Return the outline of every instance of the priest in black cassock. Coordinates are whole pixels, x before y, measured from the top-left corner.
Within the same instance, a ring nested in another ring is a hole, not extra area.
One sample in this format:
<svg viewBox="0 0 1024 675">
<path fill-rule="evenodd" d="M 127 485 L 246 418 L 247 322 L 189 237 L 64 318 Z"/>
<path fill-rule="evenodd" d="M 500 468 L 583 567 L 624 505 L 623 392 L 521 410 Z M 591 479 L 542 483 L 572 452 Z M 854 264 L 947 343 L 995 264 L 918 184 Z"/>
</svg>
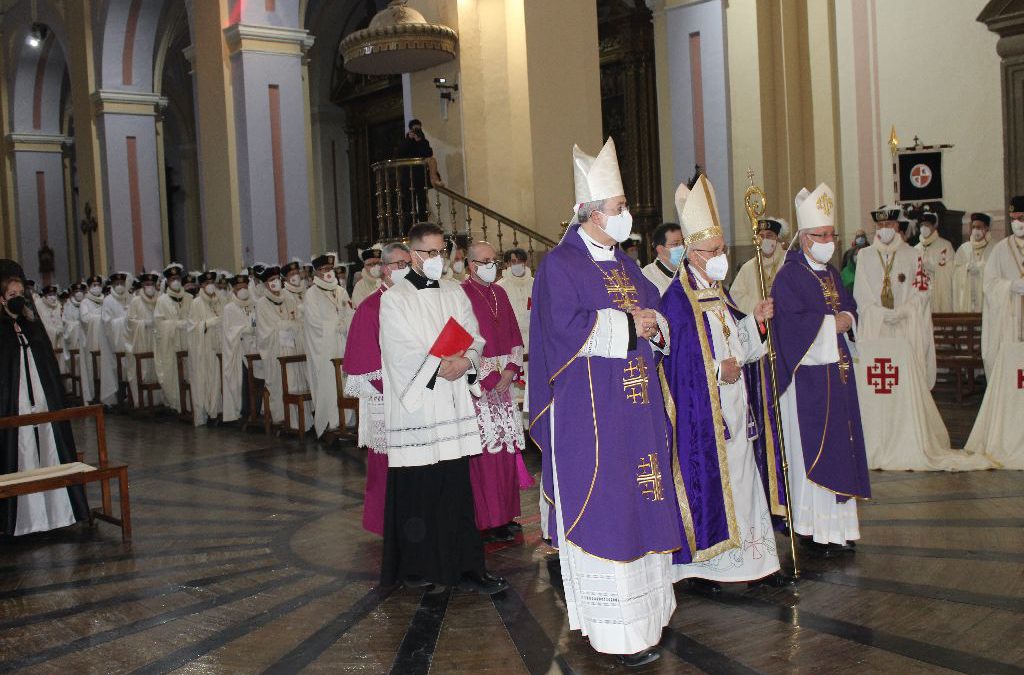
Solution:
<svg viewBox="0 0 1024 675">
<path fill-rule="evenodd" d="M 23 270 L 16 261 L 0 258 L 0 418 L 65 408 L 58 364 L 46 331 L 25 291 Z M 20 535 L 63 527 L 89 516 L 83 487 L 65 488 L 0 500 L 0 535 Z M 76 451 L 70 423 L 61 423 L 0 430 L 0 474 L 17 472 L 76 461 Z"/>
</svg>

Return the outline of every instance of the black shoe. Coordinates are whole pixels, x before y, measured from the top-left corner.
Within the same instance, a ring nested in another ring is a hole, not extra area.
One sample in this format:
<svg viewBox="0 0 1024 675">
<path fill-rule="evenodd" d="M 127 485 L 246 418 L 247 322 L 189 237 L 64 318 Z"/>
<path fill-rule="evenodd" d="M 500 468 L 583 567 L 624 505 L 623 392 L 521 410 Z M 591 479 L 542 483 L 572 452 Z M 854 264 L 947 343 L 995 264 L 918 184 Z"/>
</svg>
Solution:
<svg viewBox="0 0 1024 675">
<path fill-rule="evenodd" d="M 411 575 L 403 579 L 402 583 L 405 588 L 412 590 L 418 590 L 428 588 L 433 586 L 432 582 L 426 580 L 421 577 Z"/>
<path fill-rule="evenodd" d="M 471 591 L 486 595 L 492 595 L 506 590 L 509 586 L 508 582 L 504 578 L 492 576 L 487 571 L 464 574 L 458 586 L 460 590 Z"/>
<path fill-rule="evenodd" d="M 523 531 L 523 527 L 519 522 L 515 521 L 511 521 L 505 526 L 510 533 L 514 534 L 518 534 Z"/>
<path fill-rule="evenodd" d="M 483 538 L 484 543 L 507 542 L 514 541 L 515 537 L 513 533 L 510 532 L 507 526 L 501 526 L 487 531 Z"/>
<path fill-rule="evenodd" d="M 688 586 L 688 592 L 709 597 L 714 597 L 722 593 L 722 589 L 719 583 L 707 580 L 696 578 L 690 578 Z"/>
<path fill-rule="evenodd" d="M 448 591 L 449 587 L 445 585 L 430 583 L 424 592 L 428 595 L 437 595 Z"/>
<path fill-rule="evenodd" d="M 660 651 L 655 647 L 634 654 L 626 655 L 618 655 L 617 658 L 623 665 L 630 668 L 634 668 L 643 666 L 653 662 L 660 658 Z"/>
<path fill-rule="evenodd" d="M 796 584 L 796 578 L 783 572 L 779 571 L 760 579 L 748 583 L 748 587 L 753 588 L 764 586 L 768 586 L 776 588 L 791 586 Z"/>
</svg>

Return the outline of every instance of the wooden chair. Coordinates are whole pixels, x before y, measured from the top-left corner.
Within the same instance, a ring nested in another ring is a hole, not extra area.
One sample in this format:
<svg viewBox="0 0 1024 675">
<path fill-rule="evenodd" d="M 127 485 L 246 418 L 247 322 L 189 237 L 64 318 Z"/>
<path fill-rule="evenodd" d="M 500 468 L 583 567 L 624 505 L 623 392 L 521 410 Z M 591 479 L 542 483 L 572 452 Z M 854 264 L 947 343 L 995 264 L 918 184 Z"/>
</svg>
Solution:
<svg viewBox="0 0 1024 675">
<path fill-rule="evenodd" d="M 90 356 L 93 376 L 94 392 L 93 400 L 88 403 L 92 404 L 100 403 L 100 373 L 101 351 L 89 351 Z"/>
<path fill-rule="evenodd" d="M 184 350 L 176 352 L 177 371 L 179 388 L 179 400 L 180 412 L 177 418 L 181 421 L 190 423 L 194 423 L 194 408 L 192 400 L 190 381 L 187 376 L 188 363 L 187 365 L 188 352 Z"/>
<path fill-rule="evenodd" d="M 289 385 L 288 370 L 288 364 L 306 363 L 306 355 L 298 355 L 277 357 L 281 371 L 282 397 L 284 412 L 284 422 L 280 429 L 280 433 L 292 433 L 297 434 L 300 440 L 304 440 L 306 431 L 305 418 L 306 402 L 312 399 L 310 390 L 292 392 Z M 291 420 L 291 406 L 297 407 L 297 427 L 292 427 Z"/>
<path fill-rule="evenodd" d="M 158 381 L 150 382 L 145 382 L 143 374 L 143 363 L 147 360 L 154 360 L 154 352 L 150 352 L 134 353 L 134 357 L 136 372 L 136 388 L 138 392 L 139 401 L 134 401 L 135 406 L 133 411 L 137 414 L 149 414 L 154 413 L 157 407 L 155 403 L 155 393 L 162 390 Z"/>
<path fill-rule="evenodd" d="M 257 391 L 257 380 L 254 374 L 254 365 L 256 361 L 261 361 L 261 356 L 256 353 L 245 355 L 247 371 L 248 399 L 249 413 L 242 425 L 242 431 L 246 431 L 251 426 L 258 426 L 262 423 L 265 434 L 270 435 L 272 430 L 272 420 L 269 411 L 269 395 L 265 386 L 260 385 L 260 391 Z M 257 400 L 262 402 L 263 416 L 257 413 Z"/>
<path fill-rule="evenodd" d="M 54 466 L 0 475 L 0 499 L 95 482 L 101 483 L 102 507 L 89 510 L 90 525 L 99 519 L 120 526 L 122 531 L 122 541 L 127 542 L 132 538 L 127 464 L 112 464 L 108 461 L 105 433 L 104 411 L 102 404 L 93 406 L 69 408 L 55 411 L 0 418 L 0 430 L 58 422 L 78 420 L 91 418 L 95 419 L 99 463 L 95 466 L 84 463 L 84 457 L 79 452 L 78 461 Z M 120 517 L 114 517 L 110 481 L 117 479 L 120 503 Z"/>
<path fill-rule="evenodd" d="M 937 368 L 948 370 L 952 379 L 951 386 L 955 390 L 957 403 L 963 404 L 965 394 L 972 395 L 977 392 L 976 372 L 984 367 L 981 351 L 981 334 L 982 318 L 980 313 L 938 313 L 932 315 Z"/>
<path fill-rule="evenodd" d="M 325 431 L 325 440 L 330 443 L 339 438 L 347 438 L 356 440 L 358 436 L 359 404 L 358 399 L 349 397 L 344 394 L 343 358 L 334 358 L 330 360 L 334 367 L 337 396 L 337 403 L 339 414 L 339 425 L 337 429 Z M 350 410 L 354 412 L 356 422 L 352 432 L 348 429 L 345 423 L 345 413 Z"/>
<path fill-rule="evenodd" d="M 68 386 L 68 393 L 67 400 L 68 404 L 80 404 L 84 403 L 83 398 L 81 378 L 79 363 L 79 349 L 68 349 L 69 360 L 67 366 L 67 372 L 64 376 Z"/>
</svg>

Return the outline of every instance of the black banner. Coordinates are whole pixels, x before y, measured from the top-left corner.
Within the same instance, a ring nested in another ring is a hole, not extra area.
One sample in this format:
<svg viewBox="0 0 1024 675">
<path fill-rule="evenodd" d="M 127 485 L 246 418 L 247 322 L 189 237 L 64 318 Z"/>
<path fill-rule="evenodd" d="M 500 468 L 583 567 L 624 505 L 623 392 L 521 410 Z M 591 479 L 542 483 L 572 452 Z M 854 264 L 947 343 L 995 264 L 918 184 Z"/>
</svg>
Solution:
<svg viewBox="0 0 1024 675">
<path fill-rule="evenodd" d="M 943 197 L 941 169 L 942 157 L 942 150 L 924 150 L 899 153 L 897 157 L 898 163 L 898 193 L 900 202 L 921 202 L 940 201 Z"/>
</svg>

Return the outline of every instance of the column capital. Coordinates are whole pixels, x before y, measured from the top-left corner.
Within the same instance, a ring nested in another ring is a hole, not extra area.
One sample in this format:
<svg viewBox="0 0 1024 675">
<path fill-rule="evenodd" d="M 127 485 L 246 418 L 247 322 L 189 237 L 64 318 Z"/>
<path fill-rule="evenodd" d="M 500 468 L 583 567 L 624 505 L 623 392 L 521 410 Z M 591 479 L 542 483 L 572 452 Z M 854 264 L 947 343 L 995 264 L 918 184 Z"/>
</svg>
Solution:
<svg viewBox="0 0 1024 675">
<path fill-rule="evenodd" d="M 307 30 L 300 29 L 243 24 L 238 23 L 223 30 L 231 56 L 243 52 L 296 56 L 304 56 L 314 43 L 315 39 Z"/>
<path fill-rule="evenodd" d="M 95 114 L 99 115 L 108 114 L 118 114 L 151 116 L 155 117 L 159 116 L 169 103 L 167 98 L 154 93 L 119 90 L 98 90 L 92 93 L 91 98 Z"/>
<path fill-rule="evenodd" d="M 73 142 L 70 137 L 59 134 L 11 133 L 6 138 L 7 149 L 11 152 L 28 152 L 63 153 Z"/>
</svg>

